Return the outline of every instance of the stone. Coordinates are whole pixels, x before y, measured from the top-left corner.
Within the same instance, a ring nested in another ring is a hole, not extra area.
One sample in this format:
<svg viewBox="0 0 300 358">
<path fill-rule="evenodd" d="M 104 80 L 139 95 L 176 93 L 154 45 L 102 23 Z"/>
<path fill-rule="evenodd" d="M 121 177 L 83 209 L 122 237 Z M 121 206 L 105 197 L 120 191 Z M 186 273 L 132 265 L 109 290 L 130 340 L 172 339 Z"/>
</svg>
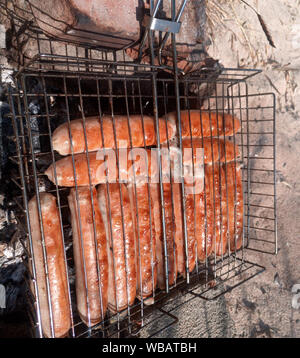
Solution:
<svg viewBox="0 0 300 358">
<path fill-rule="evenodd" d="M 60 39 L 103 47 L 120 49 L 139 39 L 140 33 L 140 25 L 136 15 L 137 7 L 138 4 L 136 0 L 129 0 L 125 2 L 122 0 L 104 0 L 100 1 L 96 0 L 31 0 L 32 11 L 38 25 L 45 33 Z"/>
</svg>

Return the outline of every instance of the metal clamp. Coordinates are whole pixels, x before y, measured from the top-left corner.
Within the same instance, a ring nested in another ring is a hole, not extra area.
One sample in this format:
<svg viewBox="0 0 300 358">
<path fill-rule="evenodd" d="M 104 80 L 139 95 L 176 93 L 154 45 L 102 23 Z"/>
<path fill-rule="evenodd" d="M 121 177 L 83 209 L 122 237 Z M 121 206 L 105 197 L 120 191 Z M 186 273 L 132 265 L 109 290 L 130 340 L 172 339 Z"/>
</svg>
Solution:
<svg viewBox="0 0 300 358">
<path fill-rule="evenodd" d="M 163 32 L 177 33 L 180 31 L 181 23 L 162 19 L 159 19 L 154 17 L 146 16 L 143 23 L 144 26 L 151 30 L 155 30 Z"/>
<path fill-rule="evenodd" d="M 145 45 L 147 37 L 150 31 L 157 31 L 166 32 L 166 33 L 160 45 L 159 50 L 159 63 L 162 64 L 161 58 L 161 54 L 167 40 L 171 32 L 172 33 L 177 33 L 180 31 L 181 23 L 179 22 L 185 7 L 188 0 L 183 0 L 178 13 L 172 21 L 169 20 L 159 19 L 155 17 L 158 11 L 159 7 L 161 3 L 161 0 L 158 0 L 153 11 L 151 16 L 146 16 L 144 20 L 144 25 L 147 29 L 145 32 L 140 45 L 139 51 L 139 55 L 138 60 L 141 61 L 142 57 L 142 51 Z"/>
</svg>

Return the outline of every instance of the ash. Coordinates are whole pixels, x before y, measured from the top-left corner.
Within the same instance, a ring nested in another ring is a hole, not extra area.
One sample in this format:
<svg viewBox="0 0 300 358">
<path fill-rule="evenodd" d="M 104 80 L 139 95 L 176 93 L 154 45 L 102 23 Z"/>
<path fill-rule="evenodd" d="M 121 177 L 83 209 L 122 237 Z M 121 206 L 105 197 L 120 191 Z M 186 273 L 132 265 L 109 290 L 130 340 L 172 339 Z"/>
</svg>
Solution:
<svg viewBox="0 0 300 358">
<path fill-rule="evenodd" d="M 20 323 L 24 322 L 24 328 L 28 323 L 25 314 L 25 279 L 26 267 L 24 263 L 25 257 L 25 251 L 21 241 L 22 234 L 16 220 L 15 212 L 16 208 L 13 199 L 15 189 L 10 181 L 10 175 L 12 170 L 17 170 L 12 165 L 8 157 L 15 154 L 15 144 L 9 139 L 13 134 L 13 129 L 11 121 L 8 115 L 10 111 L 6 93 L 7 85 L 12 85 L 12 70 L 6 68 L 0 71 L 1 76 L 0 81 L 0 275 L 1 295 L 0 299 L 1 303 L 0 312 L 0 336 L 3 337 L 19 335 L 28 336 L 28 332 L 25 330 L 21 333 L 18 328 Z M 14 322 L 18 322 L 18 326 L 14 326 Z M 1 57 L 1 64 L 5 60 Z M 3 64 L 8 67 L 7 63 Z"/>
</svg>

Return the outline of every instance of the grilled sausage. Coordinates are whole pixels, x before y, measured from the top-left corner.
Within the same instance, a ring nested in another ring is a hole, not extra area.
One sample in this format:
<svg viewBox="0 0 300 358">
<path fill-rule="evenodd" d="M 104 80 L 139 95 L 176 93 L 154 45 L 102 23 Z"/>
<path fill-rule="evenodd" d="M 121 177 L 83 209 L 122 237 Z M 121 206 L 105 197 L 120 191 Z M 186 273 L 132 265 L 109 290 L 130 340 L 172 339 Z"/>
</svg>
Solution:
<svg viewBox="0 0 300 358">
<path fill-rule="evenodd" d="M 47 338 L 52 336 L 51 325 L 51 318 L 48 300 L 48 294 L 51 298 L 51 304 L 53 323 L 53 337 L 61 337 L 67 335 L 71 323 L 70 304 L 68 292 L 68 286 L 64 255 L 63 240 L 61 230 L 59 214 L 55 197 L 47 193 L 40 193 L 40 201 L 43 231 L 45 246 L 49 283 L 49 292 L 48 292 L 42 244 L 42 239 L 38 209 L 37 198 L 33 197 L 29 203 L 29 215 L 35 267 L 41 316 L 42 328 L 44 334 Z"/>
<path fill-rule="evenodd" d="M 177 269 L 179 274 L 185 275 L 186 268 L 186 264 L 185 243 L 183 226 L 182 207 L 182 197 L 180 188 L 181 184 L 179 183 L 172 183 L 173 200 L 175 221 L 175 240 L 177 256 Z M 189 272 L 192 272 L 195 267 L 196 261 L 196 248 L 195 233 L 194 210 L 194 201 L 193 194 L 186 194 L 185 199 L 184 197 L 185 203 L 186 227 L 187 227 L 188 259 Z"/>
<path fill-rule="evenodd" d="M 180 275 L 185 275 L 186 269 L 186 255 L 184 234 L 183 227 L 182 206 L 181 183 L 181 157 L 179 148 L 174 145 L 170 146 L 170 163 L 172 176 L 170 177 L 169 172 L 170 168 L 166 165 L 163 166 L 163 176 L 166 180 L 163 185 L 165 196 L 165 205 L 172 204 L 171 200 L 173 200 L 173 205 L 175 228 L 175 246 L 176 258 L 175 263 L 177 271 Z M 193 174 L 190 169 L 192 166 L 192 157 L 189 155 L 183 157 L 184 172 L 185 194 L 184 200 L 185 202 L 185 214 L 187 233 L 187 248 L 189 272 L 193 271 L 196 263 L 196 252 L 194 212 L 194 193 L 193 189 L 194 183 L 190 181 L 191 177 L 190 174 Z M 188 168 L 188 177 L 186 174 L 186 168 Z M 196 182 L 198 179 L 196 176 Z"/>
<path fill-rule="evenodd" d="M 230 246 L 230 251 L 238 250 L 242 247 L 243 233 L 243 188 L 242 184 L 241 171 L 238 163 L 232 162 L 223 167 L 226 174 L 227 180 L 228 202 L 228 211 Z"/>
<path fill-rule="evenodd" d="M 211 219 L 213 216 L 213 208 L 208 191 L 206 186 L 207 180 L 206 178 L 205 183 L 205 190 L 201 193 L 195 195 L 195 199 L 196 205 L 195 204 L 196 218 L 196 228 L 195 233 L 197 244 L 197 257 L 199 261 L 203 262 L 211 255 L 213 248 L 214 240 L 213 223 Z"/>
<path fill-rule="evenodd" d="M 153 203 L 153 214 L 154 218 L 153 218 L 155 230 L 156 249 L 157 271 L 157 279 L 158 287 L 162 289 L 164 288 L 165 275 L 164 274 L 164 251 L 162 234 L 162 223 L 161 208 L 161 204 L 159 188 L 159 184 L 151 184 L 150 187 L 151 196 L 151 200 Z"/>
<path fill-rule="evenodd" d="M 131 179 L 135 175 L 136 179 L 146 183 L 149 174 L 149 177 L 157 177 L 157 166 L 155 160 L 151 161 L 151 151 L 140 148 L 134 148 L 131 150 L 126 150 L 124 160 L 119 157 L 119 172 L 118 171 L 117 158 L 115 150 L 111 149 L 99 154 L 99 152 L 88 152 L 89 164 L 87 158 L 87 153 L 75 154 L 74 156 L 76 180 L 78 186 L 86 186 L 90 184 L 89 179 L 89 172 L 88 168 L 90 168 L 91 182 L 92 185 L 109 182 L 114 184 L 121 175 L 123 180 Z M 55 164 L 57 179 L 57 185 L 70 187 L 75 186 L 74 170 L 72 156 L 68 156 L 59 160 Z M 54 163 L 48 167 L 45 173 L 52 182 L 55 183 L 54 167 Z M 108 158 L 104 160 L 104 153 Z M 106 166 L 108 168 L 108 172 L 106 175 Z M 133 161 L 135 165 L 132 164 Z"/>
<path fill-rule="evenodd" d="M 91 193 L 89 187 L 79 187 L 77 194 L 75 188 L 71 189 L 68 199 L 71 215 L 71 219 L 73 234 L 73 250 L 75 263 L 76 279 L 76 288 L 77 308 L 82 321 L 89 326 L 95 325 L 104 319 L 107 307 L 108 295 L 108 266 L 107 243 L 105 229 L 97 201 L 97 195 L 95 187 L 92 191 L 94 205 L 92 207 Z M 93 213 L 94 211 L 95 227 L 93 221 Z"/>
<path fill-rule="evenodd" d="M 130 134 L 132 141 L 132 147 L 140 147 L 156 145 L 157 143 L 156 137 L 155 122 L 153 117 L 137 115 L 131 115 L 129 121 L 130 132 L 128 126 L 128 117 L 115 115 L 114 122 L 111 116 L 103 116 L 101 120 L 97 117 L 87 117 L 84 122 L 80 119 L 70 121 L 70 127 L 73 149 L 73 153 L 81 153 L 86 151 L 86 145 L 84 131 L 84 123 L 85 125 L 86 137 L 87 141 L 88 151 L 94 151 L 104 148 L 115 148 L 114 128 L 117 142 L 117 148 L 129 148 L 131 144 L 130 141 Z M 67 155 L 72 153 L 71 148 L 71 144 L 69 132 L 69 123 L 67 122 L 59 126 L 53 133 L 52 141 L 53 149 L 62 155 Z M 169 139 L 174 137 L 176 130 L 175 122 L 171 120 L 167 121 L 159 119 L 160 140 L 161 144 L 167 141 L 167 134 L 166 127 L 167 127 Z M 104 146 L 102 139 L 102 132 L 103 130 Z"/>
<path fill-rule="evenodd" d="M 128 190 L 124 184 L 108 184 L 108 186 L 102 184 L 97 188 L 99 206 L 106 229 L 106 234 L 109 241 L 109 249 L 108 253 L 109 269 L 108 298 L 108 307 L 110 311 L 114 313 L 119 312 L 128 306 L 133 304 L 136 296 L 136 274 L 135 237 L 133 227 L 133 221 Z M 122 196 L 122 208 L 121 203 L 120 187 Z"/>
<path fill-rule="evenodd" d="M 149 197 L 148 184 L 138 184 L 140 185 L 129 184 L 128 186 L 130 197 L 131 208 L 134 218 L 134 227 L 136 234 L 136 241 L 137 281 L 137 296 L 140 300 L 142 298 L 144 299 L 150 296 L 155 290 L 157 283 L 156 247 L 153 203 L 150 195 L 150 199 Z"/>
<path fill-rule="evenodd" d="M 174 229 L 175 223 L 173 215 L 171 183 L 163 183 L 164 209 L 167 254 L 168 270 L 168 280 L 169 286 L 172 286 L 176 280 L 177 272 L 176 264 L 177 252 L 175 244 L 175 240 Z M 156 238 L 156 248 L 157 270 L 157 277 L 158 287 L 161 289 L 165 289 L 166 285 L 165 264 L 165 257 L 164 241 L 162 223 L 162 209 L 159 184 L 151 184 L 150 191 L 151 189 L 151 196 L 153 204 L 154 219 L 154 223 Z"/>
<path fill-rule="evenodd" d="M 238 131 L 240 127 L 240 123 L 238 119 L 234 117 L 229 114 L 225 114 L 213 112 L 208 112 L 196 110 L 184 110 L 180 112 L 181 116 L 182 138 L 190 137 L 195 138 L 222 136 L 225 134 L 225 136 L 230 136 L 234 134 Z M 172 123 L 177 120 L 177 116 L 176 112 L 171 112 L 166 115 L 167 119 L 172 121 Z"/>
<path fill-rule="evenodd" d="M 195 231 L 197 243 L 197 254 L 198 260 L 203 261 L 212 254 L 214 250 L 218 256 L 225 254 L 227 247 L 228 234 L 227 229 L 227 211 L 225 175 L 220 163 L 228 163 L 235 159 L 239 153 L 238 146 L 227 140 L 212 138 L 196 138 L 192 140 L 187 138 L 182 141 L 183 151 L 187 148 L 193 148 L 193 152 L 183 154 L 184 162 L 191 166 L 191 159 L 192 153 L 194 160 L 194 171 L 205 164 L 205 190 L 197 191 L 195 195 L 196 227 Z M 204 148 L 204 155 L 197 156 L 197 148 Z M 193 184 L 197 184 L 196 180 Z"/>
<path fill-rule="evenodd" d="M 172 190 L 173 194 L 172 198 L 173 198 L 174 211 L 175 223 L 175 242 L 177 254 L 176 264 L 177 262 L 177 270 L 178 274 L 183 275 L 184 275 L 185 271 L 185 254 L 184 237 L 182 227 L 182 206 L 181 197 L 180 184 L 178 183 L 173 183 Z"/>
<path fill-rule="evenodd" d="M 221 139 L 213 138 L 196 138 L 192 140 L 187 138 L 182 141 L 183 155 L 186 161 L 190 160 L 193 153 L 194 163 L 199 163 L 199 159 L 202 165 L 203 161 L 203 156 L 202 152 L 199 152 L 198 156 L 202 156 L 202 158 L 197 157 L 197 149 L 204 149 L 204 164 L 210 164 L 213 162 L 229 162 L 235 159 L 239 154 L 239 150 L 237 145 L 230 141 Z M 186 148 L 190 148 L 188 152 L 185 152 Z M 198 160 L 198 162 L 195 161 Z"/>
<path fill-rule="evenodd" d="M 208 225 L 212 227 L 213 238 L 212 247 L 213 250 L 216 254 L 218 256 L 224 255 L 226 253 L 228 245 L 227 216 L 227 199 L 226 190 L 225 175 L 223 167 L 220 163 L 214 163 L 214 165 L 207 165 L 205 169 L 205 173 L 207 193 L 207 197 L 208 207 L 212 210 L 208 214 L 206 218 Z"/>
</svg>

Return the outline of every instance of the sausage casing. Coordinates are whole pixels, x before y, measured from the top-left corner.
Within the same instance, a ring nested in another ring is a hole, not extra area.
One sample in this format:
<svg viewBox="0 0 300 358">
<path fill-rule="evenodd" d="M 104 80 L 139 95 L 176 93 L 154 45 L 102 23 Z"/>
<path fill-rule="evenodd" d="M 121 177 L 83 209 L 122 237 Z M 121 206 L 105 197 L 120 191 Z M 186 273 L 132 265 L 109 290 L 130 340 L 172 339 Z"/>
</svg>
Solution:
<svg viewBox="0 0 300 358">
<path fill-rule="evenodd" d="M 76 189 L 72 188 L 68 197 L 69 206 L 71 213 L 71 219 L 73 234 L 73 251 L 75 264 L 77 309 L 81 318 L 86 325 L 91 326 L 100 322 L 105 316 L 108 298 L 108 262 L 106 232 L 98 204 L 96 189 L 92 188 L 93 202 L 92 207 L 91 192 L 89 187 L 79 187 L 76 196 Z M 93 220 L 93 213 L 94 211 L 95 227 Z"/>
<path fill-rule="evenodd" d="M 228 214 L 230 245 L 230 250 L 232 251 L 240 249 L 242 245 L 243 241 L 243 188 L 242 183 L 241 170 L 238 163 L 232 162 L 223 167 L 227 177 L 228 199 Z"/>
<path fill-rule="evenodd" d="M 240 127 L 240 123 L 238 119 L 234 117 L 229 114 L 224 113 L 208 112 L 197 110 L 183 110 L 180 112 L 181 116 L 182 138 L 192 137 L 193 138 L 199 138 L 221 136 L 232 136 L 238 131 Z M 177 120 L 176 112 L 171 112 L 166 115 L 168 120 L 174 121 Z"/>
<path fill-rule="evenodd" d="M 147 177 L 158 177 L 157 160 L 151 160 L 151 151 L 140 148 L 134 148 L 130 150 L 125 149 L 121 156 L 118 157 L 114 149 L 102 151 L 77 154 L 74 155 L 74 167 L 72 156 L 68 156 L 57 161 L 49 166 L 45 173 L 52 182 L 56 183 L 55 172 L 56 170 L 57 185 L 71 187 L 75 186 L 75 180 L 78 186 L 86 186 L 90 185 L 89 176 L 90 171 L 91 181 L 92 185 L 102 184 L 107 182 L 114 183 L 121 177 L 122 181 L 130 180 L 134 174 L 137 180 L 147 182 Z"/>
<path fill-rule="evenodd" d="M 177 273 L 176 263 L 177 259 L 177 251 L 175 243 L 175 232 L 174 227 L 175 223 L 174 218 L 172 204 L 172 198 L 171 183 L 163 183 L 164 209 L 166 241 L 167 256 L 168 272 L 168 282 L 169 286 L 173 285 L 176 279 Z M 165 264 L 166 260 L 162 222 L 162 207 L 159 184 L 151 184 L 150 190 L 153 204 L 154 220 L 156 239 L 157 277 L 157 279 L 159 288 L 164 289 L 166 286 L 166 271 Z"/>
<path fill-rule="evenodd" d="M 204 156 L 201 163 L 210 164 L 213 162 L 229 162 L 235 159 L 239 154 L 239 150 L 237 145 L 230 141 L 216 138 L 195 138 L 191 139 L 187 138 L 182 141 L 183 154 L 183 158 L 190 160 L 189 156 L 190 158 L 193 154 L 194 163 L 197 163 L 196 160 L 199 160 L 199 156 Z M 203 151 L 197 152 L 197 149 L 203 149 Z M 190 153 L 184 150 L 189 149 Z"/>
<path fill-rule="evenodd" d="M 157 273 L 156 250 L 156 237 L 155 232 L 153 204 L 148 188 L 148 183 L 136 185 L 132 184 L 128 185 L 131 206 L 134 218 L 134 224 L 136 235 L 137 286 L 137 296 L 139 299 L 149 297 L 155 290 L 157 283 Z"/>
<path fill-rule="evenodd" d="M 186 268 L 186 257 L 185 242 L 183 226 L 182 205 L 182 196 L 181 192 L 180 183 L 173 183 L 172 186 L 173 199 L 175 222 L 175 238 L 177 257 L 177 262 L 176 264 L 178 273 L 185 276 Z M 194 199 L 193 194 L 186 194 L 184 199 L 185 201 L 185 213 L 187 233 L 187 244 L 188 262 L 189 272 L 192 272 L 194 270 L 196 262 L 196 251 L 195 230 Z"/>
<path fill-rule="evenodd" d="M 64 257 L 63 239 L 61 231 L 59 212 L 56 203 L 56 199 L 53 195 L 46 193 L 39 193 L 40 201 L 43 231 L 47 261 L 50 293 L 47 289 L 46 275 L 42 243 L 42 237 L 39 218 L 37 198 L 33 197 L 29 202 L 29 214 L 34 257 L 39 300 L 43 333 L 48 337 L 52 337 L 51 326 L 51 318 L 48 300 L 48 292 L 50 295 L 53 321 L 53 337 L 60 337 L 65 336 L 70 328 L 71 324 L 70 304 L 68 292 L 68 286 L 66 269 Z"/>
<path fill-rule="evenodd" d="M 128 119 L 127 115 L 115 115 L 113 120 L 111 116 L 103 116 L 101 120 L 97 117 L 87 117 L 84 122 L 80 119 L 70 121 L 70 129 L 73 149 L 73 153 L 81 153 L 86 151 L 86 144 L 84 132 L 85 128 L 88 151 L 95 151 L 103 148 L 115 148 L 115 135 L 117 142 L 117 148 L 129 148 L 131 144 L 134 147 L 152 146 L 157 144 L 154 118 L 149 116 L 133 115 Z M 62 155 L 66 155 L 71 154 L 71 145 L 69 129 L 69 123 L 67 122 L 58 127 L 53 133 L 52 140 L 53 148 Z M 163 144 L 167 139 L 167 130 L 169 139 L 175 136 L 176 130 L 175 122 L 171 120 L 167 121 L 159 119 L 160 140 Z M 102 140 L 102 130 L 103 132 L 104 144 Z M 131 137 L 132 143 L 129 142 Z"/>
<path fill-rule="evenodd" d="M 125 184 L 101 184 L 97 189 L 99 205 L 106 229 L 106 234 L 109 241 L 109 249 L 108 253 L 109 269 L 108 298 L 108 308 L 114 313 L 125 309 L 128 305 L 132 305 L 136 296 L 136 267 L 135 244 L 135 235 L 133 225 L 133 220 L 128 190 Z M 121 197 L 122 199 L 122 208 L 121 205 Z"/>
<path fill-rule="evenodd" d="M 217 256 L 225 255 L 228 245 L 227 216 L 227 197 L 226 192 L 225 173 L 223 167 L 220 163 L 214 163 L 214 165 L 207 165 L 205 169 L 205 173 L 207 193 L 207 200 L 208 206 L 211 210 L 206 217 L 207 225 L 212 228 L 213 239 L 212 246 L 213 250 Z"/>
</svg>

